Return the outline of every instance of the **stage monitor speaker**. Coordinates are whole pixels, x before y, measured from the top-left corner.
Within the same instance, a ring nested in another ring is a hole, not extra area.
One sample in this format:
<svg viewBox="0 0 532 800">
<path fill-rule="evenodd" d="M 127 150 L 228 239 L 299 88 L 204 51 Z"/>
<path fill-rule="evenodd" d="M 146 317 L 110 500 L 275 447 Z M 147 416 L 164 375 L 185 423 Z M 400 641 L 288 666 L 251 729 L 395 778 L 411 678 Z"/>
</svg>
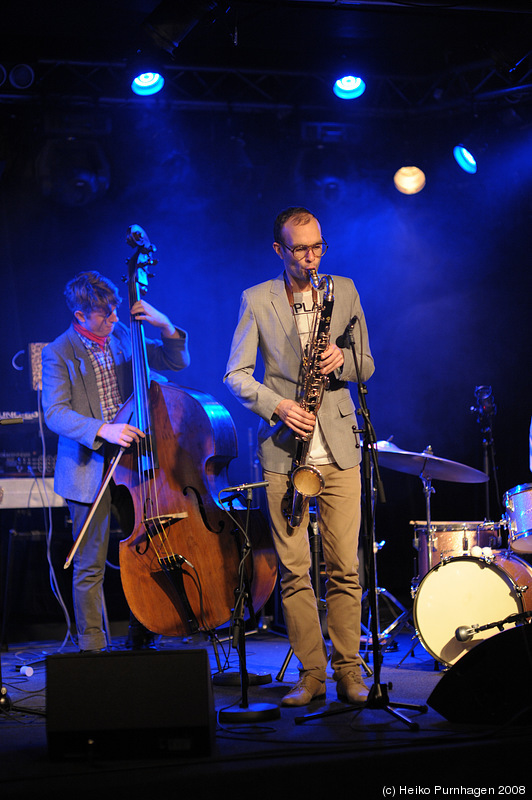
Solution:
<svg viewBox="0 0 532 800">
<path fill-rule="evenodd" d="M 525 624 L 499 633 L 478 644 L 463 656 L 443 675 L 428 699 L 428 705 L 450 721 L 462 723 L 497 724 L 512 722 L 516 724 L 529 724 L 532 718 L 532 624 Z"/>
<path fill-rule="evenodd" d="M 209 755 L 214 741 L 215 715 L 208 653 L 203 648 L 179 651 L 153 651 L 61 654 L 48 656 L 46 660 L 47 681 L 46 692 L 46 725 L 49 756 L 53 759 L 68 757 L 86 757 L 93 753 L 99 757 L 108 758 L 195 755 Z"/>
</svg>

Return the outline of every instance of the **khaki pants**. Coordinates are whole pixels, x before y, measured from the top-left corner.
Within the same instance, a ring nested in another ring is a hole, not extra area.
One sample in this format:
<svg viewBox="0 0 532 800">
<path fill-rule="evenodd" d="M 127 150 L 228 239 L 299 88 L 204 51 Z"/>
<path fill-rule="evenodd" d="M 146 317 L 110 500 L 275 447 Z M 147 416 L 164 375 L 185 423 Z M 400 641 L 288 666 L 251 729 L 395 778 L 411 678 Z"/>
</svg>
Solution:
<svg viewBox="0 0 532 800">
<path fill-rule="evenodd" d="M 333 647 L 331 662 L 335 680 L 339 680 L 361 662 L 359 654 L 361 615 L 361 588 L 358 575 L 358 540 L 361 512 L 360 466 L 342 471 L 335 465 L 324 465 L 319 467 L 325 482 L 325 488 L 317 499 L 319 528 L 326 567 L 326 595 L 328 631 Z M 308 508 L 299 527 L 292 530 L 280 508 L 288 486 L 288 479 L 286 475 L 264 471 L 264 479 L 270 483 L 266 489 L 273 538 L 280 566 L 282 603 L 290 644 L 304 671 L 322 680 L 326 677 L 327 656 L 319 619 L 317 604 L 309 572 L 311 559 L 308 537 Z"/>
</svg>

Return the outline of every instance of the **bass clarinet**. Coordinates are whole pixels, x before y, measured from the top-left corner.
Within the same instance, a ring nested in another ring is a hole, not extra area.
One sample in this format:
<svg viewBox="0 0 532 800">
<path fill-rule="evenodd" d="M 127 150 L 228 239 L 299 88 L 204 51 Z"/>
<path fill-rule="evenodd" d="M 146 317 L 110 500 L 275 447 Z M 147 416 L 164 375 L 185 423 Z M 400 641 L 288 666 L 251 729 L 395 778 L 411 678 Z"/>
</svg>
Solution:
<svg viewBox="0 0 532 800">
<path fill-rule="evenodd" d="M 322 355 L 329 345 L 330 325 L 334 299 L 334 284 L 331 276 L 324 276 L 320 279 L 315 270 L 309 270 L 310 283 L 317 292 L 324 288 L 323 300 L 318 307 L 313 328 L 303 356 L 303 392 L 300 406 L 306 411 L 316 415 L 321 404 L 324 391 L 329 387 L 329 377 L 321 374 L 320 369 Z M 318 496 L 323 490 L 325 484 L 321 472 L 314 466 L 306 463 L 311 446 L 314 429 L 305 436 L 296 435 L 296 449 L 291 469 L 287 503 L 287 516 L 290 527 L 294 528 L 300 525 L 309 498 Z"/>
</svg>

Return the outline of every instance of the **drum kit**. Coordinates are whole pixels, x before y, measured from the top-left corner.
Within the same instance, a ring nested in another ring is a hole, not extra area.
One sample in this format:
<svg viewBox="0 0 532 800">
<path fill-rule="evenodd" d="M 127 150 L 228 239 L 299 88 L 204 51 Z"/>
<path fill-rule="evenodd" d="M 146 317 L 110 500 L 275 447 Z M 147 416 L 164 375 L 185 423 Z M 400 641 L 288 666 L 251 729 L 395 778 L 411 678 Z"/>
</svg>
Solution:
<svg viewBox="0 0 532 800">
<path fill-rule="evenodd" d="M 427 521 L 414 521 L 414 546 L 418 554 L 418 574 L 412 581 L 413 619 L 417 638 L 436 662 L 451 666 L 476 645 L 512 625 L 527 621 L 532 617 L 532 567 L 525 559 L 532 556 L 532 484 L 518 485 L 503 495 L 505 511 L 500 522 L 431 522 L 430 506 L 433 479 L 464 483 L 482 483 L 489 480 L 488 474 L 465 465 L 435 456 L 430 447 L 420 453 L 402 450 L 390 441 L 378 441 L 376 446 L 382 467 L 418 476 L 422 480 L 426 502 Z"/>
</svg>

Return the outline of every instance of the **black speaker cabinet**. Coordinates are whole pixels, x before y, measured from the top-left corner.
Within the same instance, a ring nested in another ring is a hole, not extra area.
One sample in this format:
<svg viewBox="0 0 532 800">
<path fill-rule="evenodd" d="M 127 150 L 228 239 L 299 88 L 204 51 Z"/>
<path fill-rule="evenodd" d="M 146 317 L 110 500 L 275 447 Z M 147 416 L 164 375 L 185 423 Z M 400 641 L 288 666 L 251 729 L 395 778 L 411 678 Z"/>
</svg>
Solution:
<svg viewBox="0 0 532 800">
<path fill-rule="evenodd" d="M 210 755 L 214 739 L 215 717 L 209 659 L 205 649 L 178 651 L 150 651 L 52 655 L 46 658 L 47 683 L 46 688 L 46 725 L 49 756 L 53 759 L 65 757 L 84 757 L 92 753 L 105 758 L 198 755 Z"/>
<path fill-rule="evenodd" d="M 512 721 L 516 724 L 530 724 L 532 717 L 532 623 L 504 630 L 477 645 L 462 657 L 443 675 L 428 699 L 427 704 L 449 721 L 484 724 L 498 724 Z"/>
</svg>

